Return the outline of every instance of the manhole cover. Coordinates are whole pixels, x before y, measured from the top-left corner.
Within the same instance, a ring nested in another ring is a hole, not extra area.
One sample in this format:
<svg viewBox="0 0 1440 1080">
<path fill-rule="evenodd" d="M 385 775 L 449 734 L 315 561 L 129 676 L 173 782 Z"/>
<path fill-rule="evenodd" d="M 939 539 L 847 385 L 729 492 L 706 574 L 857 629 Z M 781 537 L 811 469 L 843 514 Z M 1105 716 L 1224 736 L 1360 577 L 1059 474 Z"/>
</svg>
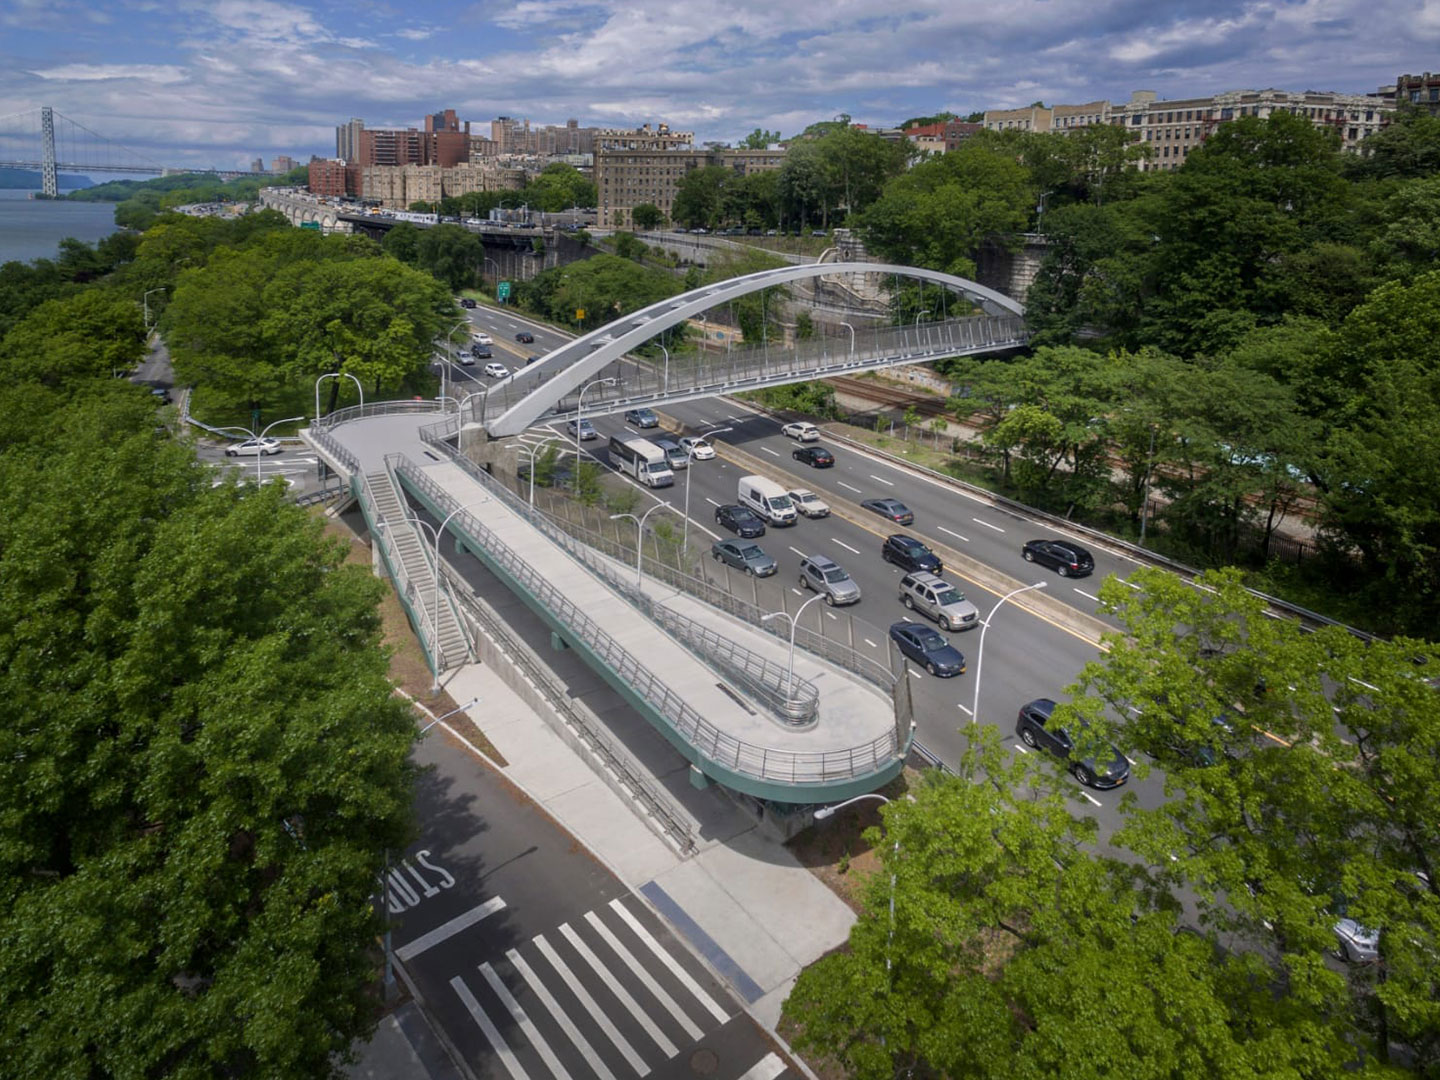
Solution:
<svg viewBox="0 0 1440 1080">
<path fill-rule="evenodd" d="M 717 1071 L 719 1064 L 719 1060 L 715 1053 L 707 1048 L 702 1048 L 695 1051 L 689 1059 L 690 1070 L 696 1075 L 705 1076 L 713 1075 Z"/>
</svg>

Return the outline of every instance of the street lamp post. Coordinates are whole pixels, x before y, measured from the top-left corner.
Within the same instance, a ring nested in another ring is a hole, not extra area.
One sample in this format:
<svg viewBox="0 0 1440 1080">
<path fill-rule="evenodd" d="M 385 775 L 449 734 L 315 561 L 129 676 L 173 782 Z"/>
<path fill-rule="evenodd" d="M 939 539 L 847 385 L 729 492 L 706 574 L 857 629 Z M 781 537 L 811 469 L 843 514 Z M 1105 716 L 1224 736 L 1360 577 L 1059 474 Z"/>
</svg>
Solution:
<svg viewBox="0 0 1440 1080">
<path fill-rule="evenodd" d="M 448 369 L 451 362 L 449 352 L 453 345 L 453 336 L 454 330 L 462 326 L 469 325 L 468 319 L 462 319 L 455 324 L 447 331 L 445 338 L 447 349 L 446 357 L 441 366 L 442 385 L 441 390 L 441 397 L 446 397 Z"/>
<path fill-rule="evenodd" d="M 348 378 L 355 382 L 359 395 L 359 399 L 362 410 L 364 404 L 363 387 L 357 377 L 350 373 L 341 372 L 337 373 L 325 373 L 318 377 L 314 385 L 315 405 L 315 419 L 318 426 L 320 420 L 319 387 L 321 382 L 329 378 Z"/>
<path fill-rule="evenodd" d="M 148 333 L 151 328 L 148 304 L 148 296 L 156 292 L 164 292 L 168 290 L 164 287 L 157 287 L 144 292 L 142 299 L 144 325 Z"/>
<path fill-rule="evenodd" d="M 817 592 L 815 596 L 804 602 L 793 616 L 783 611 L 764 615 L 760 621 L 764 622 L 779 617 L 786 618 L 790 625 L 790 632 L 787 671 L 787 697 L 793 697 L 793 676 L 796 630 L 799 619 L 803 612 L 810 604 L 822 599 L 825 594 Z"/>
<path fill-rule="evenodd" d="M 644 523 L 652 513 L 663 509 L 673 511 L 673 506 L 664 502 L 658 502 L 640 517 L 630 513 L 622 513 L 609 515 L 611 520 L 627 518 L 636 522 L 637 530 L 636 579 L 637 588 L 642 584 L 642 575 L 641 562 L 643 550 L 643 527 Z"/>
<path fill-rule="evenodd" d="M 929 309 L 923 309 L 917 312 L 915 320 L 914 327 L 916 330 L 916 346 L 918 351 L 920 342 L 919 341 L 918 328 L 921 317 L 930 313 Z"/>
<path fill-rule="evenodd" d="M 682 548 L 685 552 L 688 560 L 688 535 L 691 477 L 693 465 L 693 455 L 694 443 L 687 449 L 686 472 L 686 483 L 682 533 Z M 725 426 L 707 430 L 696 437 L 700 439 L 707 439 L 711 436 L 732 431 L 733 426 Z"/>
<path fill-rule="evenodd" d="M 835 805 L 820 808 L 813 813 L 816 820 L 825 820 L 837 811 L 865 799 L 877 799 L 883 804 L 889 804 L 891 799 L 876 792 L 857 796 Z M 896 872 L 893 866 L 890 878 L 889 917 L 889 932 L 887 938 L 886 962 L 887 976 L 891 970 L 891 957 L 895 924 L 895 902 Z M 894 841 L 892 851 L 898 856 L 899 840 L 897 836 Z"/>
<path fill-rule="evenodd" d="M 660 345 L 664 358 L 664 363 L 662 389 L 662 394 L 668 394 L 668 371 L 670 360 L 670 356 L 666 347 L 662 343 Z"/>
<path fill-rule="evenodd" d="M 581 450 L 580 446 L 583 417 L 583 397 L 585 392 L 596 385 L 615 385 L 618 380 L 614 377 L 606 377 L 593 380 L 582 386 L 577 396 L 576 431 L 575 441 L 576 453 L 577 485 Z"/>
<path fill-rule="evenodd" d="M 262 468 L 263 455 L 260 444 L 268 431 L 281 424 L 295 422 L 303 422 L 306 417 L 298 416 L 277 420 L 266 426 L 258 435 L 251 429 L 236 425 L 227 426 L 216 430 L 232 430 L 242 432 L 249 436 L 256 444 L 257 484 L 263 479 Z"/>
<path fill-rule="evenodd" d="M 983 659 L 983 648 L 985 641 L 985 635 L 999 608 L 1013 597 L 1027 591 L 1046 588 L 1048 582 L 1043 581 L 1018 588 L 1006 594 L 996 603 L 983 623 L 977 653 L 971 717 L 971 725 L 978 722 L 978 707 Z"/>
<path fill-rule="evenodd" d="M 1149 486 L 1154 457 L 1156 434 L 1155 425 L 1151 424 L 1150 441 L 1142 494 L 1142 512 L 1139 535 L 1139 543 L 1142 548 L 1145 542 L 1148 513 L 1148 500 Z"/>
<path fill-rule="evenodd" d="M 855 340 L 855 329 L 850 323 L 841 321 L 841 325 L 845 327 L 849 332 L 850 336 L 850 348 L 849 359 L 853 362 L 856 349 Z"/>
<path fill-rule="evenodd" d="M 536 463 L 540 451 L 560 436 L 551 436 L 532 446 L 518 443 L 512 444 L 517 451 L 525 451 L 530 467 L 528 504 L 533 507 L 534 503 L 535 479 Z"/>
<path fill-rule="evenodd" d="M 422 727 L 419 733 L 423 735 L 433 727 L 456 714 L 465 711 L 479 703 L 480 699 L 476 697 L 444 714 L 431 720 L 431 721 Z"/>
</svg>

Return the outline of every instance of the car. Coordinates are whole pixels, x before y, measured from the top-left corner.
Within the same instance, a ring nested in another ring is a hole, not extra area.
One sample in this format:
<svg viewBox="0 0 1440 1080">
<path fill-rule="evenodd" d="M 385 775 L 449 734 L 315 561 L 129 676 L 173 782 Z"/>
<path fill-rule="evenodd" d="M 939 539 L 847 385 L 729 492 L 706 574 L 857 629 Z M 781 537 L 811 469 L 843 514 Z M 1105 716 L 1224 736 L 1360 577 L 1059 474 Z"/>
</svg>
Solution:
<svg viewBox="0 0 1440 1080">
<path fill-rule="evenodd" d="M 963 654 L 953 647 L 944 636 L 929 626 L 902 621 L 890 625 L 889 636 L 904 656 L 922 666 L 930 675 L 945 678 L 958 676 L 966 671 L 966 663 Z"/>
<path fill-rule="evenodd" d="M 226 448 L 225 453 L 229 457 L 244 456 L 267 456 L 281 453 L 283 448 L 278 439 L 271 437 L 248 439 Z"/>
<path fill-rule="evenodd" d="M 813 423 L 805 422 L 795 422 L 782 426 L 782 434 L 788 437 L 793 438 L 801 442 L 819 441 L 821 433 Z"/>
<path fill-rule="evenodd" d="M 624 415 L 625 422 L 632 424 L 641 429 L 655 428 L 659 426 L 659 419 L 655 412 L 648 408 L 640 408 L 626 411 Z"/>
<path fill-rule="evenodd" d="M 914 521 L 914 515 L 903 503 L 896 499 L 890 498 L 864 499 L 860 505 L 864 508 L 900 525 L 911 525 Z"/>
<path fill-rule="evenodd" d="M 831 606 L 855 603 L 861 599 L 861 588 L 838 563 L 824 555 L 804 556 L 801 561 L 799 580 L 801 586 L 823 595 L 827 604 Z"/>
<path fill-rule="evenodd" d="M 525 363 L 526 366 L 535 363 L 539 361 L 540 357 L 532 355 L 526 358 Z"/>
<path fill-rule="evenodd" d="M 473 344 L 470 349 L 469 356 L 474 359 L 490 359 L 493 354 L 491 346 L 487 345 Z M 463 357 L 461 363 L 465 363 Z"/>
<path fill-rule="evenodd" d="M 469 367 L 473 367 L 476 362 L 476 357 L 471 354 L 465 354 L 461 353 L 458 358 L 458 362 L 460 366 Z"/>
<path fill-rule="evenodd" d="M 583 441 L 588 441 L 598 438 L 598 433 L 589 420 L 583 418 L 578 421 L 571 419 L 567 424 L 567 432 L 572 436 L 578 436 Z"/>
<path fill-rule="evenodd" d="M 471 336 L 473 341 L 476 345 L 487 346 L 491 346 L 494 344 L 493 339 L 489 334 L 481 331 L 472 331 Z"/>
<path fill-rule="evenodd" d="M 761 547 L 752 541 L 740 540 L 722 540 L 712 545 L 712 555 L 718 561 L 757 577 L 767 577 L 777 573 L 778 565 L 775 559 L 763 551 Z"/>
<path fill-rule="evenodd" d="M 766 531 L 765 523 L 748 508 L 735 504 L 718 506 L 715 513 L 716 523 L 744 538 L 754 538 L 764 535 Z"/>
<path fill-rule="evenodd" d="M 168 389 L 158 387 L 150 389 L 150 393 L 158 405 L 168 405 L 172 403 L 172 398 Z"/>
<path fill-rule="evenodd" d="M 823 447 L 816 446 L 800 447 L 792 452 L 792 458 L 797 461 L 808 465 L 814 468 L 826 468 L 833 467 L 835 463 L 834 455 L 828 450 Z"/>
<path fill-rule="evenodd" d="M 522 331 L 515 334 L 515 340 L 520 343 L 530 344 L 535 342 L 534 334 L 527 331 Z"/>
<path fill-rule="evenodd" d="M 959 589 L 934 573 L 920 571 L 905 575 L 899 586 L 898 597 L 907 609 L 917 611 L 937 621 L 941 628 L 950 631 L 974 628 L 979 622 L 978 610 Z"/>
<path fill-rule="evenodd" d="M 765 236 L 770 237 L 774 237 L 778 235 L 778 231 L 772 228 L 765 231 Z"/>
<path fill-rule="evenodd" d="M 702 437 L 687 436 L 680 439 L 680 446 L 687 451 L 693 460 L 710 460 L 716 457 L 716 452 L 713 446 Z"/>
<path fill-rule="evenodd" d="M 651 442 L 665 453 L 668 466 L 674 471 L 688 468 L 689 462 L 688 454 L 675 440 L 667 438 L 653 438 Z"/>
<path fill-rule="evenodd" d="M 892 534 L 886 538 L 882 545 L 882 559 L 910 572 L 925 571 L 937 575 L 943 573 L 943 565 L 940 559 L 922 542 L 905 534 Z"/>
<path fill-rule="evenodd" d="M 468 298 L 461 298 L 459 301 L 460 306 L 465 309 L 474 309 L 477 307 L 477 303 L 474 299 Z"/>
<path fill-rule="evenodd" d="M 1028 541 L 1023 545 L 1022 552 L 1024 560 L 1052 568 L 1062 577 L 1090 575 L 1094 569 L 1094 560 L 1089 551 L 1070 541 L 1055 541 L 1038 539 Z"/>
<path fill-rule="evenodd" d="M 499 378 L 505 378 L 510 374 L 509 369 L 504 365 L 498 362 L 491 362 L 485 366 L 483 370 L 486 377 Z"/>
<path fill-rule="evenodd" d="M 822 518 L 830 515 L 830 507 L 813 492 L 804 488 L 788 490 L 788 494 L 800 514 L 809 518 Z"/>
<path fill-rule="evenodd" d="M 1043 750 L 1066 762 L 1069 770 L 1080 783 L 1102 790 L 1112 789 L 1124 784 L 1129 778 L 1130 762 L 1116 747 L 1106 745 L 1102 750 L 1102 755 L 1070 760 L 1075 741 L 1066 729 L 1051 720 L 1056 703 L 1049 698 L 1039 698 L 1021 707 L 1018 714 L 1016 732 L 1027 746 Z"/>
<path fill-rule="evenodd" d="M 812 230 L 810 235 L 813 237 L 824 237 L 828 235 L 826 231 L 821 229 Z"/>
</svg>

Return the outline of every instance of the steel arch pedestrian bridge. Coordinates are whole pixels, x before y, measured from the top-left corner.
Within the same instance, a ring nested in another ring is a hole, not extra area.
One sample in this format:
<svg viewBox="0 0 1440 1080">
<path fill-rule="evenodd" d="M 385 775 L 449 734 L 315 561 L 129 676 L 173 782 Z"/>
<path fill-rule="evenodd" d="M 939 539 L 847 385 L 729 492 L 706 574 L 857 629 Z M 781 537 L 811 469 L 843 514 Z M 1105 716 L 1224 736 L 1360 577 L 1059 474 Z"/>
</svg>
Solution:
<svg viewBox="0 0 1440 1080">
<path fill-rule="evenodd" d="M 492 438 L 514 436 L 542 420 L 564 419 L 577 413 L 582 405 L 587 414 L 606 413 L 954 356 L 1003 351 L 1024 345 L 1027 339 L 1023 306 L 1009 297 L 964 278 L 932 270 L 888 264 L 851 262 L 789 266 L 729 279 L 651 304 L 571 341 L 491 387 L 469 420 L 478 420 Z M 808 279 L 842 274 L 893 275 L 937 284 L 960 295 L 982 313 L 920 324 L 874 328 L 848 338 L 801 341 L 791 348 L 753 344 L 724 353 L 700 353 L 658 363 L 626 358 L 629 351 L 706 310 L 763 290 Z M 595 381 L 613 376 L 614 384 Z"/>
</svg>

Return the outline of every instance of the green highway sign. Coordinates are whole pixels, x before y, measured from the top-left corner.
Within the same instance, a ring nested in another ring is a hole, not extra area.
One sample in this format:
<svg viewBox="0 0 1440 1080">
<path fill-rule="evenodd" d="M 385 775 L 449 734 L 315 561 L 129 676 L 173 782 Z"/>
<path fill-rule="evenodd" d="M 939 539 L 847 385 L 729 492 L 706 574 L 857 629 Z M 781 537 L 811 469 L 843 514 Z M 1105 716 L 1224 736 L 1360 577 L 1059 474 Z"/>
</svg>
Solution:
<svg viewBox="0 0 1440 1080">
<path fill-rule="evenodd" d="M 497 299 L 502 302 L 509 299 L 511 291 L 511 283 L 507 281 L 500 281 L 497 286 Z"/>
<path fill-rule="evenodd" d="M 306 221 L 301 223 L 300 227 L 303 229 L 307 229 L 319 231 L 321 227 L 320 223 L 316 221 Z"/>
</svg>

